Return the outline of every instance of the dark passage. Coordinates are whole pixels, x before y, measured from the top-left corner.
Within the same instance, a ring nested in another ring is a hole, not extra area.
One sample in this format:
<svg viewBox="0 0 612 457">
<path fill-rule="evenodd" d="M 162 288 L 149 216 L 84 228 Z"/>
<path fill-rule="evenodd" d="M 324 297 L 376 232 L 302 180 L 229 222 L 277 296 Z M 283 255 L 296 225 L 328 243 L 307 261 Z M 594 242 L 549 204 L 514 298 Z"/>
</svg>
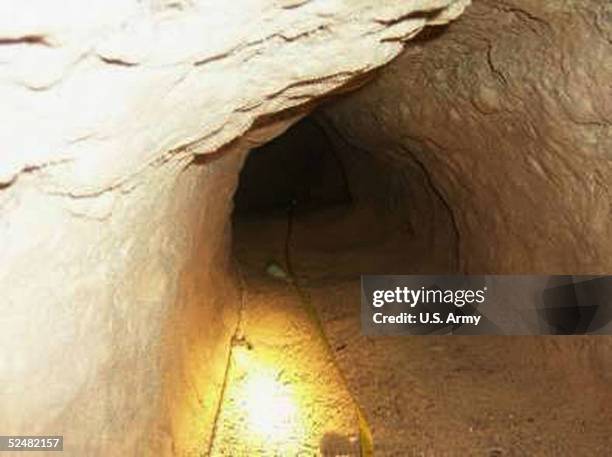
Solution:
<svg viewBox="0 0 612 457">
<path fill-rule="evenodd" d="M 362 273 L 419 273 L 453 271 L 456 264 L 455 236 L 449 211 L 440 200 L 421 167 L 405 154 L 400 156 L 388 148 L 368 148 L 357 146 L 335 128 L 322 112 L 316 112 L 297 123 L 271 142 L 251 151 L 241 172 L 239 185 L 235 197 L 234 225 L 236 250 L 249 250 L 245 263 L 255 255 L 260 265 L 275 261 L 280 265 L 287 264 L 283 244 L 289 241 L 296 275 L 306 278 L 340 276 L 358 279 Z M 269 258 L 261 258 L 254 253 L 264 246 L 270 246 Z M 288 226 L 295 228 L 291 234 L 287 233 Z"/>
<path fill-rule="evenodd" d="M 242 171 L 239 187 L 235 196 L 236 213 L 244 213 L 286 208 L 291 204 L 303 209 L 313 209 L 331 205 L 350 204 L 351 198 L 344 166 L 332 143 L 321 126 L 313 119 L 308 117 L 291 128 L 284 134 L 261 147 L 251 151 Z"/>
</svg>

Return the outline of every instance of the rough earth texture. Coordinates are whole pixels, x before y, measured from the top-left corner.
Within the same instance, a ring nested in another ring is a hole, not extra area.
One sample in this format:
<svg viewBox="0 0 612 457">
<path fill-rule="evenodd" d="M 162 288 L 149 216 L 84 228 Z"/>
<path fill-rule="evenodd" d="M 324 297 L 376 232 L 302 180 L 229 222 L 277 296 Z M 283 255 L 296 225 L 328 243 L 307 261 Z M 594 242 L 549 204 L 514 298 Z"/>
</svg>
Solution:
<svg viewBox="0 0 612 457">
<path fill-rule="evenodd" d="M 296 214 L 291 252 L 295 271 L 317 310 L 338 364 L 356 401 L 360 404 L 371 429 L 375 457 L 574 457 L 607 455 L 612 442 L 609 430 L 612 423 L 612 412 L 608 406 L 612 401 L 609 341 L 598 337 L 549 338 L 541 337 L 498 337 L 433 336 L 365 337 L 360 332 L 360 274 L 365 271 L 374 274 L 412 274 L 448 271 L 452 268 L 443 257 L 435 258 L 423 239 L 398 230 L 389 218 L 381 218 L 377 212 L 343 206 Z M 259 299 L 271 309 L 288 309 L 282 297 L 283 283 L 277 282 L 276 291 L 258 275 L 269 258 L 282 258 L 287 227 L 285 214 L 272 214 L 237 220 L 235 251 L 253 285 L 263 292 Z"/>
<path fill-rule="evenodd" d="M 481 0 L 473 4 L 461 21 L 420 36 L 375 82 L 357 94 L 337 104 L 327 114 L 350 141 L 395 158 L 398 163 L 417 163 L 427 171 L 433 184 L 452 212 L 459 238 L 461 270 L 471 273 L 565 273 L 569 274 L 608 273 L 612 270 L 611 220 L 612 144 L 612 7 L 607 0 L 548 2 L 533 0 Z"/>
<path fill-rule="evenodd" d="M 459 269 L 468 273 L 608 274 L 612 271 L 611 238 L 612 109 L 612 9 L 608 1 L 480 0 L 474 3 L 459 22 L 418 38 L 373 84 L 328 108 L 324 116 L 346 141 L 398 164 L 425 171 L 430 185 L 446 204 L 458 242 Z M 339 349 L 338 359 L 356 396 L 363 405 L 381 455 L 436 456 L 440 455 L 541 456 L 604 455 L 611 444 L 608 429 L 612 420 L 604 405 L 609 403 L 612 347 L 611 338 L 434 338 L 370 339 L 354 334 L 359 310 L 350 306 L 358 301 L 359 283 L 329 279 L 312 290 L 330 338 Z M 396 274 L 430 271 L 433 256 L 408 255 L 395 269 Z M 324 252 L 305 254 L 310 267 L 328 256 Z M 433 270 L 444 271 L 442 263 Z"/>
<path fill-rule="evenodd" d="M 577 456 L 606 455 L 610 448 L 612 357 L 611 337 L 568 338 L 520 337 L 431 337 L 367 338 L 359 334 L 359 273 L 439 273 L 460 270 L 470 273 L 610 274 L 610 250 L 611 106 L 612 94 L 611 3 L 602 1 L 543 2 L 535 0 L 475 1 L 459 21 L 419 38 L 371 84 L 329 107 L 318 117 L 331 133 L 347 167 L 351 191 L 373 203 L 373 213 L 345 207 L 297 217 L 293 247 L 295 268 L 317 307 L 338 362 L 371 427 L 377 456 L 445 457 L 464 456 Z M 238 232 L 238 254 L 250 265 L 262 264 L 268 255 L 278 255 L 286 223 L 271 216 L 258 232 L 245 225 Z M 401 195 L 404 207 L 397 211 L 410 231 L 403 230 L 390 218 L 380 218 L 389 200 L 374 194 Z M 380 171 L 367 156 L 386 161 L 394 171 L 405 170 L 399 186 L 388 191 L 393 172 L 376 179 Z M 447 263 L 440 252 L 450 248 L 460 261 Z M 436 228 L 436 236 L 423 235 Z"/>
<path fill-rule="evenodd" d="M 0 405 L 0 429 L 6 434 L 65 434 L 67 455 L 200 455 L 209 439 L 227 358 L 228 340 L 236 321 L 237 290 L 228 272 L 229 204 L 242 157 L 240 152 L 279 133 L 298 117 L 301 110 L 286 112 L 350 84 L 394 58 L 407 40 L 428 24 L 444 23 L 460 14 L 469 0 L 379 1 L 336 2 L 299 0 L 198 1 L 180 0 L 65 2 L 60 7 L 47 1 L 7 1 L 0 3 L 0 116 L 2 120 L 0 163 Z M 235 153 L 221 157 L 212 153 L 226 146 Z"/>
</svg>

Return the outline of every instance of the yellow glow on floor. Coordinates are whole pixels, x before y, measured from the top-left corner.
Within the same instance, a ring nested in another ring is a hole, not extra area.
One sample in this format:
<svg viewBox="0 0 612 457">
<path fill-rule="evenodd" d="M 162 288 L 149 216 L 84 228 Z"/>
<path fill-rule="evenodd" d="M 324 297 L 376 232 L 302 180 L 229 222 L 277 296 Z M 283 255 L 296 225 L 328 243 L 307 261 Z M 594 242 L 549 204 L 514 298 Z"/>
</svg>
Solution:
<svg viewBox="0 0 612 457">
<path fill-rule="evenodd" d="M 279 289 L 274 283 L 275 300 L 270 302 L 268 294 L 250 298 L 243 329 L 244 337 L 233 342 L 226 384 L 210 455 L 212 457 L 309 457 L 323 455 L 359 455 L 358 445 L 359 419 L 356 408 L 334 365 L 327 348 L 309 314 L 304 311 L 299 300 L 288 287 Z M 323 452 L 323 448 L 333 441 L 338 436 L 342 442 L 337 453 Z M 280 299 L 278 292 L 287 294 Z"/>
<path fill-rule="evenodd" d="M 290 387 L 284 384 L 269 373 L 258 373 L 251 376 L 244 384 L 244 409 L 248 415 L 249 427 L 253 432 L 265 436 L 269 439 L 286 440 L 299 425 L 299 413 L 295 398 L 293 398 Z"/>
<path fill-rule="evenodd" d="M 301 406 L 300 394 L 290 380 L 284 375 L 284 371 L 266 358 L 244 347 L 235 347 L 233 355 L 234 373 L 238 376 L 234 378 L 231 396 L 233 400 L 232 415 L 240 431 L 240 447 L 254 450 L 267 448 L 281 450 L 286 453 L 298 452 L 306 433 Z"/>
</svg>

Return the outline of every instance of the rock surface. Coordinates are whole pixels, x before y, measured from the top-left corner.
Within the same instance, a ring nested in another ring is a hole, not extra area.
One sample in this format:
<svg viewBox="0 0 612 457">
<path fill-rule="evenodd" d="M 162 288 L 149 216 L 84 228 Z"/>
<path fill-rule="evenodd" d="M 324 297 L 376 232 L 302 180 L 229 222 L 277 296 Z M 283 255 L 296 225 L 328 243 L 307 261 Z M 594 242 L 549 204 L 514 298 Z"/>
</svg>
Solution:
<svg viewBox="0 0 612 457">
<path fill-rule="evenodd" d="M 11 183 L 21 171 L 53 167 L 55 191 L 88 196 L 120 184 L 159 158 L 179 149 L 202 154 L 216 150 L 246 132 L 257 118 L 301 105 L 391 60 L 402 50 L 402 41 L 418 33 L 427 24 L 443 23 L 459 15 L 470 0 L 427 0 L 415 2 L 388 0 L 381 4 L 363 0 L 351 3 L 314 1 L 244 0 L 238 2 L 153 0 L 144 2 L 115 0 L 85 3 L 74 1 L 59 9 L 39 0 L 25 4 L 15 1 L 4 2 L 0 11 L 0 60 L 3 66 L 0 94 L 5 125 L 0 140 L 7 150 L 0 165 L 1 183 Z M 29 134 L 36 124 L 36 135 Z"/>
<path fill-rule="evenodd" d="M 448 27 L 419 37 L 371 84 L 328 108 L 324 116 L 347 141 L 402 166 L 426 171 L 437 194 L 443 198 L 457 234 L 461 270 L 470 273 L 551 274 L 609 274 L 612 270 L 611 219 L 612 145 L 612 5 L 606 0 L 547 2 L 536 0 L 479 0 L 459 20 Z M 313 295 L 331 341 L 341 349 L 337 357 L 351 388 L 366 411 L 380 455 L 543 455 L 596 455 L 608 453 L 610 414 L 602 405 L 610 403 L 611 337 L 541 338 L 367 338 L 353 332 L 359 320 L 359 307 L 349 309 L 358 299 L 359 283 L 326 280 Z M 412 274 L 431 270 L 432 254 L 413 262 L 399 263 L 396 272 L 408 265 Z M 319 264 L 318 257 L 305 265 Z M 395 396 L 387 395 L 388 390 L 400 392 Z M 399 438 L 397 430 L 409 430 Z"/>
<path fill-rule="evenodd" d="M 433 184 L 452 212 L 458 234 L 461 269 L 470 273 L 606 274 L 612 271 L 611 219 L 612 145 L 612 7 L 607 0 L 544 2 L 537 0 L 480 0 L 470 7 L 461 21 L 418 37 L 401 57 L 391 64 L 374 83 L 332 107 L 326 114 L 351 142 L 427 171 Z"/>
<path fill-rule="evenodd" d="M 374 1 L 337 2 L 308 0 L 179 0 L 64 2 L 60 8 L 48 2 L 11 0 L 0 3 L 0 115 L 2 119 L 0 163 L 0 348 L 0 429 L 6 434 L 65 434 L 67 455 L 200 455 L 209 440 L 227 358 L 228 342 L 236 321 L 238 298 L 228 259 L 230 201 L 244 149 L 278 134 L 300 116 L 301 107 L 349 84 L 396 57 L 406 41 L 428 24 L 443 23 L 459 15 L 470 0 Z M 210 154 L 227 145 L 235 154 Z"/>
</svg>

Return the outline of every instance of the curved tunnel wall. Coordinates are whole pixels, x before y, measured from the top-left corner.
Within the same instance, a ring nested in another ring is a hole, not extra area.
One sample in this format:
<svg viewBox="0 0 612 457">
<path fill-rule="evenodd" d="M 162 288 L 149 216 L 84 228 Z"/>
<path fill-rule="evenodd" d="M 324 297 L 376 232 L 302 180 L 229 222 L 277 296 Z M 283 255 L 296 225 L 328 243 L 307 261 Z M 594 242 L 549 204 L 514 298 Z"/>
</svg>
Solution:
<svg viewBox="0 0 612 457">
<path fill-rule="evenodd" d="M 610 4 L 604 1 L 574 2 L 500 1 L 488 0 L 474 3 L 462 20 L 441 31 L 424 35 L 408 45 L 406 51 L 371 85 L 330 108 L 326 113 L 343 135 L 371 150 L 379 150 L 401 162 L 415 157 L 425 168 L 433 184 L 453 212 L 460 241 L 461 270 L 471 273 L 513 273 L 602 274 L 612 270 L 610 179 L 612 175 L 611 97 L 610 36 Z"/>
<path fill-rule="evenodd" d="M 244 151 L 277 135 L 294 120 L 282 120 L 262 126 L 259 120 L 312 102 L 389 62 L 404 47 L 395 38 L 412 36 L 431 23 L 445 22 L 459 16 L 469 1 L 457 0 L 417 4 L 392 0 L 380 11 L 369 2 L 334 2 L 116 1 L 70 2 L 61 8 L 44 1 L 27 3 L 10 0 L 0 5 L 1 116 L 0 205 L 0 290 L 2 294 L 0 326 L 0 427 L 6 434 L 43 433 L 65 434 L 67 455 L 199 455 L 209 440 L 227 360 L 230 336 L 236 325 L 239 292 L 230 272 L 229 247 L 231 199 Z M 232 154 L 212 154 L 221 149 Z"/>
<path fill-rule="evenodd" d="M 134 2 L 100 2 L 77 7 L 76 16 L 85 18 L 76 30 L 61 12 L 47 10 L 49 22 L 11 21 L 12 15 L 0 14 L 0 47 L 7 70 L 2 79 L 3 143 L 7 148 L 0 164 L 2 330 L 1 429 L 16 434 L 26 430 L 72 434 L 69 453 L 92 455 L 195 455 L 209 438 L 231 332 L 236 320 L 237 289 L 229 271 L 229 205 L 246 144 L 217 160 L 190 166 L 193 156 L 211 153 L 247 132 L 255 119 L 317 98 L 397 56 L 402 42 L 430 23 L 444 22 L 460 14 L 466 2 L 448 2 L 434 15 L 411 15 L 405 2 L 396 2 L 382 13 L 361 3 L 359 12 L 343 10 L 324 15 L 297 7 L 269 9 L 265 31 L 283 43 L 253 40 L 262 47 L 246 73 L 242 61 L 251 56 L 224 51 L 242 47 L 241 22 L 220 29 L 209 22 L 215 19 L 185 1 L 180 8 Z M 415 43 L 372 85 L 326 112 L 333 125 L 355 144 L 410 163 L 436 189 L 434 199 L 451 210 L 459 239 L 461 270 L 471 272 L 605 273 L 610 267 L 610 129 L 609 2 L 554 2 L 481 0 L 464 19 L 436 38 Z M 156 47 L 144 38 L 155 26 L 163 37 L 188 37 L 183 43 L 209 43 L 210 30 L 229 39 L 218 49 L 192 47 L 176 55 L 176 39 L 169 38 Z M 304 63 L 304 48 L 318 55 L 300 75 L 277 71 Z M 313 26 L 289 40 L 295 23 Z M 106 439 L 128 429 L 119 444 Z M 277 132 L 253 139 L 256 144 L 267 141 Z M 232 89 L 222 93 L 214 89 L 223 83 Z M 119 30 L 127 20 L 140 26 Z M 9 8 L 31 14 L 9 1 Z M 238 79 L 227 81 L 228 67 Z"/>
</svg>

